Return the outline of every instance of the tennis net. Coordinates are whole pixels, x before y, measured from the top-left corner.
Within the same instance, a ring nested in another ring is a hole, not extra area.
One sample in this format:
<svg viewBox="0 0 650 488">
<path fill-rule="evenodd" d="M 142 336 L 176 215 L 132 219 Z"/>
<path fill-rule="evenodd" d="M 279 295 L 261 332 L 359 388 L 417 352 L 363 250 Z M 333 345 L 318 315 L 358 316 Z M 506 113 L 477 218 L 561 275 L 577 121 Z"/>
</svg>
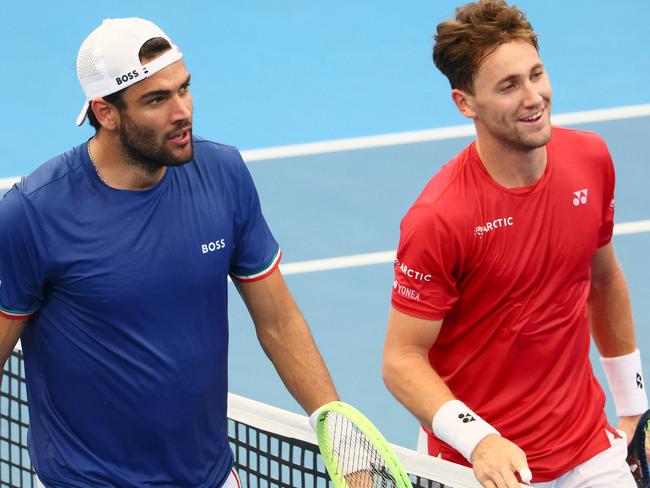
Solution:
<svg viewBox="0 0 650 488">
<path fill-rule="evenodd" d="M 314 434 L 306 417 L 229 393 L 228 402 L 228 434 L 243 488 L 333 488 L 319 453 Z M 31 465 L 27 448 L 28 415 L 23 356 L 21 350 L 15 350 L 5 364 L 1 390 L 0 413 L 0 486 L 12 488 L 37 488 L 36 477 Z M 393 446 L 398 456 L 403 461 L 415 488 L 480 488 L 470 469 L 459 466 L 434 458 L 422 455 L 398 446 Z"/>
</svg>

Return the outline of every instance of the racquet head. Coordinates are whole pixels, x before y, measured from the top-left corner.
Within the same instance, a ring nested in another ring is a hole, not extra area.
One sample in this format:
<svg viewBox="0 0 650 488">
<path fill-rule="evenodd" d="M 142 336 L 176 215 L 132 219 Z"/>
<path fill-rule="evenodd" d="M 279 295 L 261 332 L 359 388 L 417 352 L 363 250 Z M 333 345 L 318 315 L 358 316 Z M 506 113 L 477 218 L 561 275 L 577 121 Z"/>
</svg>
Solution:
<svg viewBox="0 0 650 488">
<path fill-rule="evenodd" d="M 320 408 L 316 423 L 318 442 L 325 466 L 336 488 L 413 488 L 409 478 L 401 463 L 386 440 L 368 419 L 356 409 L 342 402 L 331 402 Z"/>
</svg>

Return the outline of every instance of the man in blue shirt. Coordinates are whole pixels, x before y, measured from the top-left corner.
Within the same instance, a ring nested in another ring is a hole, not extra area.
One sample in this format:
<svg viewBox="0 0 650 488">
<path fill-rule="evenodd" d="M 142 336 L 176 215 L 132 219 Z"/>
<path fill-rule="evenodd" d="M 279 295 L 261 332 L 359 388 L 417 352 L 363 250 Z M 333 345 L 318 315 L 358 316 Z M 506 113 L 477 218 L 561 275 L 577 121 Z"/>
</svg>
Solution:
<svg viewBox="0 0 650 488">
<path fill-rule="evenodd" d="M 252 316 L 262 345 L 291 393 L 309 414 L 337 396 L 325 365 L 277 267 L 282 254 L 263 217 L 256 189 L 237 149 L 192 136 L 192 101 L 189 75 L 178 47 L 153 23 L 140 19 L 107 19 L 82 43 L 77 60 L 78 77 L 87 98 L 76 124 L 88 117 L 97 132 L 90 140 L 44 164 L 9 191 L 0 202 L 0 358 L 4 363 L 20 336 L 25 356 L 31 423 L 29 443 L 32 461 L 45 487 L 220 487 L 235 482 L 227 436 L 227 278 L 231 276 Z"/>
</svg>

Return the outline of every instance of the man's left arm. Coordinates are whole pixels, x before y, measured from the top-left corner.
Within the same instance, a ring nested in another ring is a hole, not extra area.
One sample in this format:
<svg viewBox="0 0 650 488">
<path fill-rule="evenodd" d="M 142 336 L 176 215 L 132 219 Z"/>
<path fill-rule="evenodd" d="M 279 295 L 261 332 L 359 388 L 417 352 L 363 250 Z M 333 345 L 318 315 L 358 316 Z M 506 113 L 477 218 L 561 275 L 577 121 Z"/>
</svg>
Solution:
<svg viewBox="0 0 650 488">
<path fill-rule="evenodd" d="M 597 250 L 593 258 L 591 267 L 592 279 L 589 301 L 589 319 L 592 336 L 600 352 L 604 363 L 609 362 L 614 368 L 616 374 L 629 375 L 634 378 L 634 371 L 625 371 L 628 366 L 637 348 L 633 323 L 631 305 L 627 286 L 623 272 L 617 260 L 612 243 L 611 242 Z M 632 439 L 641 411 L 638 415 L 621 415 L 617 428 L 622 430 L 627 434 L 628 442 Z M 610 382 L 610 390 L 621 387 Z M 612 390 L 612 394 L 616 397 L 617 393 Z M 642 389 L 644 396 L 646 389 Z"/>
<path fill-rule="evenodd" d="M 326 366 L 316 346 L 306 323 L 287 287 L 280 271 L 276 269 L 269 276 L 257 281 L 247 282 L 234 280 L 237 287 L 252 317 L 261 346 L 274 365 L 288 390 L 309 415 L 324 404 L 339 399 Z"/>
</svg>

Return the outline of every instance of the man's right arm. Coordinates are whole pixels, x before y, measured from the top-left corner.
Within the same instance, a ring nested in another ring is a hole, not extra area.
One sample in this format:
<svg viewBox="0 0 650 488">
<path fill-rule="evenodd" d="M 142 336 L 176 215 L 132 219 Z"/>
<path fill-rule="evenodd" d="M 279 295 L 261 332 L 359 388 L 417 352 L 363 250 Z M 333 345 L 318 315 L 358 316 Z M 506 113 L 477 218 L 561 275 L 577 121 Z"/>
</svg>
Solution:
<svg viewBox="0 0 650 488">
<path fill-rule="evenodd" d="M 405 314 L 391 307 L 383 356 L 382 373 L 385 384 L 391 393 L 424 425 L 432 426 L 434 417 L 443 405 L 456 398 L 441 378 L 432 368 L 428 359 L 429 350 L 437 338 L 442 325 L 442 320 L 426 320 Z M 491 434 L 483 438 L 471 452 L 471 461 L 476 477 L 485 487 L 508 488 L 518 488 L 519 485 L 513 473 L 520 470 L 528 469 L 525 454 L 518 446 L 496 434 Z"/>
<path fill-rule="evenodd" d="M 402 313 L 391 307 L 384 349 L 382 368 L 383 379 L 388 389 L 423 425 L 431 426 L 434 415 L 443 404 L 455 398 L 445 383 L 429 364 L 428 352 L 438 336 L 443 320 L 431 321 L 422 319 Z"/>
<path fill-rule="evenodd" d="M 10 355 L 17 343 L 23 331 L 26 321 L 25 319 L 11 319 L 0 314 L 0 366 L 4 367 L 5 362 Z M 2 369 L 0 369 L 0 384 L 2 379 Z"/>
</svg>

